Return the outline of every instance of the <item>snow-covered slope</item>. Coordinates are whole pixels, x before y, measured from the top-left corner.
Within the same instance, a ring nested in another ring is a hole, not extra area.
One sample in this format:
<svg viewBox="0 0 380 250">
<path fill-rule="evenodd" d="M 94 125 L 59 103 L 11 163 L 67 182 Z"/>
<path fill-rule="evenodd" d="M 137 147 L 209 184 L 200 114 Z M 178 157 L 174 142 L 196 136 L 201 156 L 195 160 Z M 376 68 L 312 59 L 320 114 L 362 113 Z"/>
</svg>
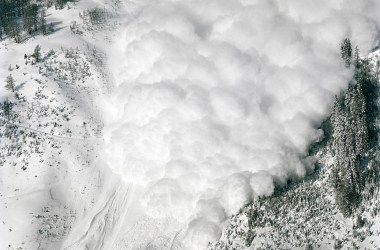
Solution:
<svg viewBox="0 0 380 250">
<path fill-rule="evenodd" d="M 338 155 L 334 154 L 333 138 L 326 138 L 320 143 L 313 144 L 311 151 L 316 158 L 318 163 L 314 172 L 301 181 L 297 180 L 289 183 L 284 187 L 279 188 L 275 194 L 269 197 L 263 197 L 257 201 L 243 208 L 238 214 L 231 217 L 226 223 L 222 237 L 216 242 L 210 244 L 208 249 L 352 249 L 378 249 L 380 242 L 380 201 L 380 185 L 378 172 L 380 160 L 378 138 L 379 134 L 369 139 L 376 141 L 367 152 L 365 157 L 371 159 L 369 165 L 365 160 L 364 167 L 360 170 L 364 173 L 366 168 L 375 169 L 375 182 L 364 181 L 367 185 L 362 192 L 361 203 L 351 216 L 344 217 L 336 201 L 336 191 L 333 186 L 331 175 Z M 377 87 L 373 90 L 377 91 L 379 86 L 378 75 L 380 60 L 380 50 L 376 49 L 363 59 L 368 61 Z M 378 98 L 373 102 L 379 106 L 379 91 L 370 94 Z M 378 133 L 378 115 L 373 129 Z M 324 124 L 331 123 L 329 118 Z M 326 129 L 325 133 L 330 133 Z M 367 176 L 363 178 L 371 178 Z"/>
<path fill-rule="evenodd" d="M 316 6 L 293 1 L 143 1 L 135 18 L 122 25 L 120 38 L 116 42 L 118 54 L 111 59 L 115 78 L 115 91 L 108 98 L 107 110 L 110 115 L 106 121 L 106 152 L 107 162 L 112 170 L 134 186 L 138 186 L 133 205 L 139 207 L 141 220 L 149 226 L 132 228 L 135 234 L 144 235 L 162 219 L 166 223 L 169 217 L 183 224 L 177 234 L 162 236 L 169 246 L 173 238 L 183 243 L 182 248 L 203 249 L 209 241 L 218 239 L 221 234 L 223 221 L 259 196 L 272 194 L 276 185 L 294 177 L 301 177 L 312 169 L 313 163 L 307 156 L 307 145 L 322 135 L 317 125 L 327 116 L 336 95 L 347 86 L 354 72 L 345 66 L 340 57 L 339 46 L 345 36 L 349 36 L 365 53 L 377 42 L 378 34 L 373 28 L 378 26 L 377 19 L 370 10 L 379 6 L 374 2 L 355 6 L 351 0 L 343 3 L 338 1 L 325 2 L 320 12 L 315 12 Z M 121 230 L 118 241 L 125 242 L 124 247 L 134 246 L 142 249 L 147 246 L 129 239 L 131 230 Z M 355 12 L 356 21 L 349 18 Z M 148 238 L 155 239 L 156 233 Z M 129 228 L 131 223 L 124 224 Z M 369 20 L 370 25 L 364 25 Z"/>
<path fill-rule="evenodd" d="M 104 187 L 104 177 L 96 165 L 102 140 L 101 134 L 102 122 L 97 104 L 98 97 L 109 90 L 109 84 L 102 46 L 92 44 L 101 41 L 107 45 L 102 36 L 108 33 L 103 32 L 96 42 L 94 32 L 84 31 L 82 37 L 70 31 L 70 24 L 75 20 L 80 23 L 79 13 L 93 6 L 92 4 L 70 3 L 64 10 L 55 10 L 52 6 L 46 13 L 48 22 L 55 23 L 54 32 L 46 36 L 39 35 L 29 38 L 20 44 L 16 44 L 10 39 L 2 40 L 0 46 L 0 71 L 1 80 L 0 89 L 0 99 L 2 103 L 7 100 L 14 106 L 10 112 L 4 112 L 4 105 L 1 106 L 0 131 L 0 249 L 60 249 L 76 221 L 80 220 L 97 202 Z M 9 90 L 5 90 L 5 78 L 11 74 L 15 82 L 17 96 Z M 41 46 L 41 58 L 38 63 L 32 55 L 37 44 Z"/>
<path fill-rule="evenodd" d="M 378 217 L 370 211 L 377 209 L 376 199 L 372 199 L 366 217 L 371 224 L 344 219 L 334 205 L 333 196 L 326 182 L 328 171 L 324 168 L 301 183 L 292 183 L 283 190 L 278 190 L 277 184 L 285 184 L 289 178 L 301 179 L 312 170 L 314 161 L 308 157 L 308 145 L 323 135 L 318 125 L 329 113 L 334 97 L 347 86 L 353 71 L 345 67 L 339 55 L 339 45 L 343 38 L 350 37 L 366 52 L 377 43 L 379 22 L 377 12 L 380 8 L 376 1 L 361 3 L 350 1 L 324 1 L 317 7 L 313 1 L 256 0 L 117 1 L 92 0 L 71 2 L 62 10 L 48 8 L 46 12 L 47 23 L 53 23 L 54 31 L 46 36 L 27 37 L 19 45 L 7 38 L 0 43 L 0 109 L 0 249 L 204 249 L 211 240 L 209 247 L 214 249 L 273 248 L 330 248 L 335 244 L 375 247 L 378 241 Z M 324 151 L 319 161 L 325 166 L 332 165 L 332 157 Z M 5 79 L 11 75 L 15 81 L 15 91 L 5 88 Z M 33 55 L 37 44 L 41 47 L 40 61 Z M 259 196 L 269 196 L 258 202 Z"/>
</svg>

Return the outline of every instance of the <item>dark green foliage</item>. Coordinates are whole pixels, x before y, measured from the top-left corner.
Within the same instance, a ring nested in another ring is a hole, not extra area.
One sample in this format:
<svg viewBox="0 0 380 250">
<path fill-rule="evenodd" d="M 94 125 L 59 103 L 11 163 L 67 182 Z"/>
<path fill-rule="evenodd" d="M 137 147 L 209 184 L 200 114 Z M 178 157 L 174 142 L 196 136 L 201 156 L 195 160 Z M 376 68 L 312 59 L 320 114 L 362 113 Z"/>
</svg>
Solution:
<svg viewBox="0 0 380 250">
<path fill-rule="evenodd" d="M 358 215 L 357 214 L 355 223 L 354 228 L 360 228 L 364 226 L 366 222 L 364 218 L 360 215 Z"/>
<path fill-rule="evenodd" d="M 26 0 L 0 0 L 0 40 L 4 37 L 9 37 L 14 39 L 16 43 L 21 43 L 21 35 L 22 31 L 26 31 L 29 35 L 33 35 L 40 32 L 44 35 L 48 34 L 49 28 L 46 24 L 45 15 L 42 7 L 49 7 L 53 4 L 58 8 L 62 9 L 69 0 L 42 1 Z"/>
<path fill-rule="evenodd" d="M 332 116 L 333 138 L 332 148 L 335 154 L 335 163 L 331 173 L 330 179 L 335 191 L 336 204 L 344 216 L 351 216 L 359 206 L 363 197 L 363 191 L 367 184 L 368 176 L 377 175 L 374 168 L 368 168 L 368 150 L 378 143 L 377 130 L 375 123 L 375 119 L 378 111 L 377 104 L 377 86 L 375 78 L 372 74 L 368 60 L 360 60 L 359 49 L 356 47 L 354 56 L 355 70 L 355 81 L 351 82 L 347 90 L 341 97 L 336 100 Z M 342 52 L 342 57 L 347 64 L 348 57 L 351 45 L 348 39 L 345 39 L 341 46 Z"/>
<path fill-rule="evenodd" d="M 21 42 L 20 33 L 21 33 L 20 24 L 21 18 L 23 19 L 28 17 L 29 12 L 26 11 L 27 8 L 30 7 L 30 0 L 0 0 L 0 27 L 4 32 L 5 35 L 14 38 L 16 42 Z"/>
<path fill-rule="evenodd" d="M 33 56 L 36 60 L 36 62 L 39 62 L 41 59 L 41 47 L 38 45 L 37 44 L 34 50 Z"/>
<path fill-rule="evenodd" d="M 20 43 L 21 41 L 21 31 L 20 26 L 16 19 L 10 19 L 6 30 L 8 35 L 12 38 L 13 38 L 16 43 Z"/>
<path fill-rule="evenodd" d="M 352 47 L 351 42 L 349 38 L 345 38 L 347 39 L 344 39 L 341 45 L 341 55 L 343 60 L 345 61 L 346 67 L 350 67 L 352 59 Z"/>
<path fill-rule="evenodd" d="M 335 187 L 336 191 L 335 197 L 335 201 L 340 210 L 343 215 L 347 217 L 353 214 L 355 208 L 357 208 L 360 203 L 361 199 L 361 193 L 357 189 L 353 188 L 351 183 L 344 183 L 344 181 L 342 181 L 334 180 L 337 182 Z"/>
<path fill-rule="evenodd" d="M 343 246 L 342 241 L 338 239 L 337 239 L 334 244 L 334 249 L 336 249 L 337 250 L 342 248 Z"/>
<path fill-rule="evenodd" d="M 9 75 L 8 75 L 6 79 L 6 83 L 5 88 L 13 92 L 15 92 L 15 81 L 11 74 Z"/>
<path fill-rule="evenodd" d="M 331 176 L 332 184 L 335 189 L 336 195 L 336 203 L 345 216 L 350 216 L 353 212 L 360 202 L 360 195 L 363 185 L 362 177 L 363 167 L 360 160 L 364 155 L 368 147 L 368 132 L 367 119 L 365 107 L 365 101 L 361 85 L 358 84 L 350 86 L 344 96 L 337 100 L 335 104 L 332 116 L 333 132 L 333 149 L 335 153 L 335 162 Z"/>
<path fill-rule="evenodd" d="M 41 31 L 43 35 L 47 35 L 48 33 L 48 29 L 45 17 L 45 12 L 42 8 L 42 10 L 40 14 L 39 23 L 40 31 Z"/>
<path fill-rule="evenodd" d="M 332 227 L 337 223 L 331 218 L 334 213 L 332 204 L 326 197 L 321 194 L 325 191 L 316 188 L 313 184 L 319 173 L 314 173 L 304 182 L 293 183 L 286 191 L 279 191 L 272 196 L 263 198 L 250 205 L 247 209 L 247 213 L 249 230 L 247 234 L 246 242 L 246 246 L 251 246 L 253 240 L 258 236 L 256 230 L 260 228 L 271 228 L 270 232 L 274 238 L 279 240 L 267 244 L 274 244 L 271 249 L 287 249 L 280 241 L 287 241 L 287 239 L 296 239 L 299 241 L 293 243 L 293 247 L 307 247 L 311 248 L 316 242 L 325 233 L 325 228 L 321 229 L 314 226 L 317 223 L 316 218 L 326 227 Z M 262 249 L 269 249 L 267 245 L 264 244 Z M 293 213 L 288 213 L 290 209 Z"/>
<path fill-rule="evenodd" d="M 5 117 L 9 117 L 12 111 L 13 105 L 13 103 L 7 100 L 6 100 L 4 101 L 2 102 L 4 103 L 0 103 L 0 106 L 2 110 L 2 112 Z"/>
<path fill-rule="evenodd" d="M 30 34 L 37 31 L 38 29 L 38 12 L 39 8 L 37 4 L 29 4 L 25 6 L 25 7 L 23 15 L 23 24 L 24 30 L 28 32 Z"/>
<path fill-rule="evenodd" d="M 89 26 L 100 25 L 104 24 L 106 23 L 108 18 L 109 18 L 109 14 L 105 9 L 96 7 L 87 10 L 82 13 L 79 14 L 80 17 L 85 24 Z"/>
<path fill-rule="evenodd" d="M 305 248 L 305 250 L 313 250 L 313 245 L 309 243 L 308 243 Z"/>
<path fill-rule="evenodd" d="M 88 13 L 91 24 L 95 25 L 98 24 L 104 23 L 106 19 L 107 13 L 105 10 L 106 9 L 97 8 L 93 8 L 88 11 Z"/>
<path fill-rule="evenodd" d="M 354 58 L 354 65 L 357 70 L 360 66 L 360 52 L 358 46 L 355 47 Z"/>
<path fill-rule="evenodd" d="M 362 86 L 364 97 L 365 95 L 366 107 L 366 111 L 368 124 L 369 142 L 371 147 L 372 147 L 378 144 L 378 130 L 376 125 L 376 121 L 375 121 L 379 111 L 378 104 L 377 104 L 379 88 L 377 84 L 377 79 L 371 71 L 368 59 L 363 59 L 365 60 L 360 60 L 359 65 L 355 73 L 356 78 L 358 83 Z"/>
<path fill-rule="evenodd" d="M 63 9 L 67 2 L 70 2 L 70 0 L 55 0 L 54 3 L 56 9 Z"/>
</svg>

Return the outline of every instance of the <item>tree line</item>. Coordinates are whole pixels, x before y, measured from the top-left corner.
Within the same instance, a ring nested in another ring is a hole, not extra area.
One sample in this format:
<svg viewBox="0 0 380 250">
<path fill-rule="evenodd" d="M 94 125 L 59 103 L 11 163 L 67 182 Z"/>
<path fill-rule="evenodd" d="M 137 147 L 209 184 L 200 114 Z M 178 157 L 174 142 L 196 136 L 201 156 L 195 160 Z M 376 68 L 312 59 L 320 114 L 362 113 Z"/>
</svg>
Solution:
<svg viewBox="0 0 380 250">
<path fill-rule="evenodd" d="M 53 5 L 57 8 L 63 8 L 68 1 L 69 0 L 53 0 L 55 1 L 47 0 L 43 1 L 23 0 L 0 0 L 0 41 L 5 37 L 13 38 L 16 43 L 20 43 L 22 38 L 22 32 L 25 32 L 30 35 L 34 35 L 40 33 L 46 35 L 50 32 L 52 32 L 52 23 L 48 26 L 46 21 L 45 14 L 45 8 L 49 8 Z"/>
<path fill-rule="evenodd" d="M 375 122 L 378 109 L 377 101 L 378 93 L 377 80 L 372 73 L 370 64 L 367 59 L 361 59 L 358 47 L 353 50 L 351 42 L 347 37 L 341 44 L 341 55 L 346 67 L 352 67 L 354 71 L 354 78 L 349 84 L 348 88 L 341 96 L 336 98 L 331 118 L 333 137 L 332 146 L 335 156 L 335 162 L 332 170 L 330 179 L 335 190 L 335 196 L 336 204 L 342 213 L 346 216 L 352 215 L 359 206 L 362 200 L 363 194 L 370 182 L 377 181 L 379 176 L 378 164 L 373 164 L 369 150 L 377 145 L 378 139 L 378 132 Z M 377 178 L 366 178 L 370 176 L 377 176 Z"/>
</svg>

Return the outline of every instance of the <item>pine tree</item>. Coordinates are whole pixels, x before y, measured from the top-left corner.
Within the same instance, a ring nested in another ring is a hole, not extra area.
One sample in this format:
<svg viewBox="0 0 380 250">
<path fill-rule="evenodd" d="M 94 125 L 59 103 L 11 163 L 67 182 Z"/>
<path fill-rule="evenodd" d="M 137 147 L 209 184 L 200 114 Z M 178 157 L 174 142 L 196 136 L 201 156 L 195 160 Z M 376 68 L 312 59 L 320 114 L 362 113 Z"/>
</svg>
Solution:
<svg viewBox="0 0 380 250">
<path fill-rule="evenodd" d="M 9 36 L 13 38 L 15 38 L 14 39 L 16 43 L 20 43 L 21 41 L 21 33 L 19 25 L 17 21 L 13 19 L 9 19 L 12 20 L 8 23 L 9 31 Z"/>
<path fill-rule="evenodd" d="M 352 109 L 352 114 L 355 118 L 355 130 L 357 138 L 355 141 L 356 143 L 356 155 L 363 155 L 367 150 L 369 141 L 368 134 L 368 123 L 366 109 L 366 102 L 365 97 L 363 91 L 362 83 L 360 82 L 355 85 L 354 96 L 354 101 Z"/>
<path fill-rule="evenodd" d="M 355 48 L 354 57 L 354 61 L 355 67 L 357 70 L 360 66 L 360 52 L 358 46 L 356 46 Z"/>
<path fill-rule="evenodd" d="M 2 103 L 3 112 L 4 116 L 9 117 L 11 113 L 13 107 L 13 103 L 11 102 L 7 99 Z"/>
<path fill-rule="evenodd" d="M 32 6 L 30 5 L 28 5 L 25 10 L 23 14 L 23 26 L 24 30 L 25 30 L 30 34 L 34 33 L 33 32 L 33 13 Z"/>
<path fill-rule="evenodd" d="M 341 46 L 341 54 L 342 58 L 345 62 L 346 67 L 350 67 L 352 59 L 352 47 L 351 42 L 349 38 L 345 38 L 342 43 Z"/>
<path fill-rule="evenodd" d="M 40 50 L 41 52 L 41 47 L 38 45 L 37 45 L 34 50 L 33 56 L 35 57 L 37 63 L 38 62 L 39 62 L 41 58 L 41 54 Z"/>
<path fill-rule="evenodd" d="M 45 13 L 44 8 L 41 12 L 39 21 L 40 31 L 41 31 L 43 35 L 47 35 L 48 34 L 47 29 L 47 25 L 45 17 Z"/>
<path fill-rule="evenodd" d="M 8 75 L 6 79 L 6 83 L 5 88 L 12 91 L 13 92 L 15 92 L 15 81 L 11 74 L 9 75 Z"/>
<path fill-rule="evenodd" d="M 67 1 L 68 0 L 55 0 L 55 8 L 58 9 L 63 9 L 63 8 L 65 5 Z"/>
<path fill-rule="evenodd" d="M 19 43 L 21 40 L 21 31 L 25 31 L 32 34 L 40 29 L 42 34 L 48 34 L 43 30 L 48 30 L 48 28 L 44 29 L 44 28 L 40 26 L 46 26 L 46 22 L 39 14 L 42 6 L 50 7 L 53 1 L 58 1 L 56 0 L 32 0 L 34 1 L 26 0 L 0 0 L 0 36 L 3 35 L 8 36 L 15 39 L 15 41 Z M 60 0 L 62 7 L 65 0 Z"/>
<path fill-rule="evenodd" d="M 331 179 L 335 192 L 336 203 L 342 213 L 346 216 L 350 216 L 361 201 L 361 195 L 364 185 L 364 169 L 362 166 L 361 160 L 368 148 L 368 124 L 366 112 L 366 102 L 362 87 L 360 83 L 351 83 L 345 94 L 335 102 L 332 116 L 333 134 L 333 147 L 335 154 L 335 162 L 334 167 L 331 173 Z"/>
<path fill-rule="evenodd" d="M 347 126 L 346 127 L 347 121 L 346 122 L 347 118 L 345 115 L 344 108 L 342 101 L 336 97 L 336 99 L 332 116 L 333 130 L 333 148 L 335 153 L 336 165 L 346 165 L 346 162 L 347 158 L 345 157 L 346 153 L 346 145 L 345 147 L 346 142 Z"/>
</svg>

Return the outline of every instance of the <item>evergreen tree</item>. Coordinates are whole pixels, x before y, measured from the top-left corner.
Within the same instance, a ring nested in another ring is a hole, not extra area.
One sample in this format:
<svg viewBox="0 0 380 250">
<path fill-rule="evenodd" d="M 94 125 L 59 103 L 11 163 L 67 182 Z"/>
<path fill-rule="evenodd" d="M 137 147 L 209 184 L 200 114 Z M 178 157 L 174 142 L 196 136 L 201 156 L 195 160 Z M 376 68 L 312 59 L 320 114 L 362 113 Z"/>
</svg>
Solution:
<svg viewBox="0 0 380 250">
<path fill-rule="evenodd" d="M 341 46 L 341 54 L 342 58 L 345 62 L 346 67 L 350 67 L 352 59 L 352 47 L 351 42 L 349 38 L 345 38 L 342 43 Z"/>
<path fill-rule="evenodd" d="M 67 1 L 68 0 L 55 0 L 55 8 L 58 9 L 63 9 L 63 8 L 65 5 Z"/>
<path fill-rule="evenodd" d="M 38 9 L 36 5 L 27 5 L 23 14 L 23 24 L 24 30 L 25 30 L 30 34 L 31 34 L 36 31 L 35 28 L 36 19 L 38 11 Z"/>
<path fill-rule="evenodd" d="M 360 67 L 360 52 L 358 46 L 355 47 L 354 58 L 354 62 L 356 70 Z"/>
<path fill-rule="evenodd" d="M 9 36 L 13 38 L 16 43 L 20 43 L 21 41 L 21 32 L 20 27 L 18 23 L 15 19 L 10 19 L 10 22 L 8 24 L 9 32 Z"/>
<path fill-rule="evenodd" d="M 368 126 L 366 111 L 366 103 L 361 83 L 351 83 L 345 94 L 335 102 L 332 116 L 333 130 L 333 147 L 335 154 L 335 162 L 334 167 L 331 173 L 331 179 L 335 192 L 336 203 L 343 214 L 347 216 L 352 214 L 361 201 L 361 195 L 364 185 L 364 170 L 361 161 L 368 147 Z"/>
<path fill-rule="evenodd" d="M 34 50 L 33 56 L 35 57 L 37 63 L 38 62 L 39 62 L 41 58 L 41 54 L 40 50 L 41 52 L 41 47 L 38 45 L 37 45 Z"/>
<path fill-rule="evenodd" d="M 41 31 L 43 35 L 47 35 L 48 34 L 47 29 L 47 25 L 45 17 L 45 12 L 43 8 L 40 15 L 39 24 L 40 28 L 40 32 Z"/>
<path fill-rule="evenodd" d="M 39 30 L 45 35 L 48 33 L 49 29 L 46 24 L 45 15 L 43 9 L 40 13 L 41 8 L 46 7 L 50 7 L 54 3 L 58 6 L 63 7 L 67 0 L 0 0 L 0 41 L 3 36 L 7 36 L 15 39 L 16 43 L 21 41 L 21 32 L 25 31 L 30 34 L 32 34 Z"/>
<path fill-rule="evenodd" d="M 3 113 L 6 117 L 9 117 L 11 113 L 13 107 L 13 103 L 11 102 L 7 99 L 2 103 Z"/>
<path fill-rule="evenodd" d="M 362 83 L 360 82 L 355 85 L 353 101 L 353 104 L 351 108 L 351 114 L 355 123 L 353 124 L 356 137 L 355 141 L 356 148 L 355 153 L 358 155 L 363 155 L 367 151 L 368 145 L 368 123 L 366 109 L 366 102 L 365 97 L 363 91 Z"/>
<path fill-rule="evenodd" d="M 361 87 L 365 100 L 366 111 L 368 130 L 368 136 L 370 145 L 378 145 L 378 136 L 379 132 L 377 126 L 377 122 L 376 120 L 379 112 L 378 99 L 379 88 L 377 83 L 376 76 L 371 71 L 371 65 L 367 59 L 360 60 L 360 66 L 357 70 L 356 74 L 358 83 Z"/>
<path fill-rule="evenodd" d="M 6 83 L 5 88 L 13 92 L 15 92 L 15 81 L 11 74 L 9 75 L 8 75 L 6 79 Z"/>
</svg>

